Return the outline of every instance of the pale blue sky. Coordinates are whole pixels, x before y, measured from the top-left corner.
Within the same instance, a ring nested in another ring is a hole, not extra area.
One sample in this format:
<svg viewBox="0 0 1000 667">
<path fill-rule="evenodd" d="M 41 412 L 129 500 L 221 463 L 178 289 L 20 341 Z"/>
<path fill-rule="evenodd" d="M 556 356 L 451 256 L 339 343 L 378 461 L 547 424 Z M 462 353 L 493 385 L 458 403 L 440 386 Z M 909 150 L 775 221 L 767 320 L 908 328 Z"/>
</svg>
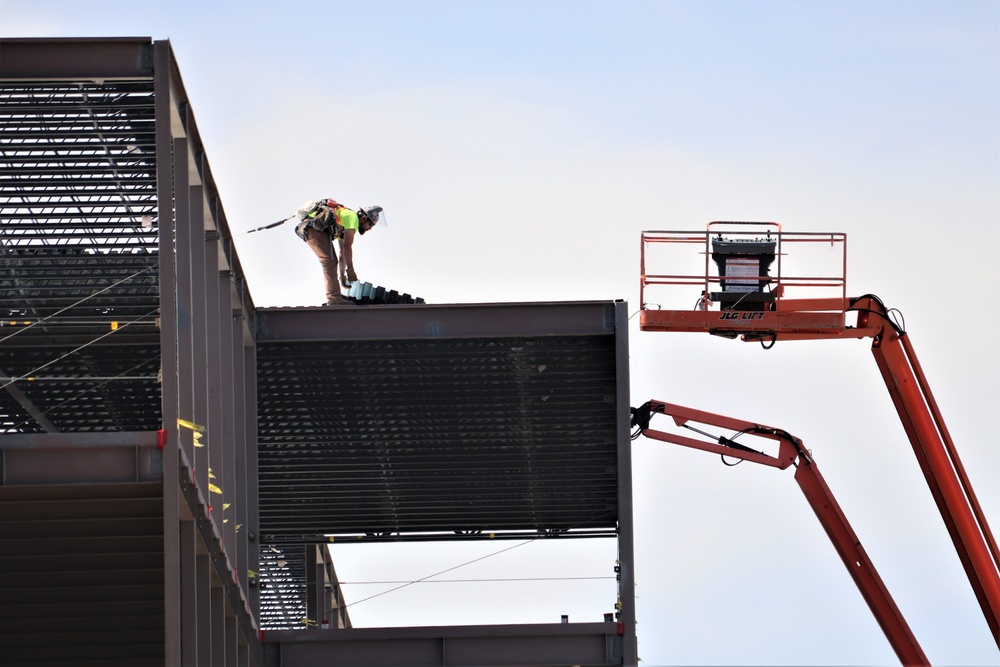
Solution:
<svg viewBox="0 0 1000 667">
<path fill-rule="evenodd" d="M 914 1 L 444 2 L 157 2 L 0 0 L 0 36 L 148 36 L 172 43 L 232 228 L 237 233 L 286 217 L 304 200 L 330 195 L 350 205 L 383 204 L 391 224 L 360 239 L 356 252 L 359 277 L 437 302 L 625 299 L 638 311 L 639 233 L 647 229 L 701 229 L 710 219 L 777 220 L 789 231 L 845 231 L 849 237 L 848 292 L 877 294 L 903 312 L 914 344 L 995 532 L 1000 528 L 1000 350 L 996 268 L 1000 242 L 1000 4 L 996 0 Z M 639 439 L 634 445 L 639 654 L 646 664 L 894 664 L 895 658 L 787 471 L 720 465 L 716 457 Z M 630 329 L 633 405 L 656 398 L 786 428 L 808 445 L 931 661 L 944 665 L 996 665 L 999 654 L 920 474 L 865 341 L 779 344 L 771 351 L 705 336 L 640 332 Z M 420 584 L 358 605 L 350 611 L 358 625 L 515 621 L 596 620 L 613 605 L 613 584 L 599 583 L 543 588 L 510 584 Z M 236 239 L 257 305 L 314 305 L 324 300 L 318 264 L 287 227 Z M 449 578 L 608 576 L 614 545 L 560 547 L 536 542 L 450 574 Z M 361 552 L 340 546 L 335 555 L 343 579 L 416 579 L 498 549 L 484 542 L 465 549 Z M 733 372 L 755 379 L 739 393 L 726 379 Z M 381 589 L 377 584 L 347 590 L 355 601 Z"/>
</svg>

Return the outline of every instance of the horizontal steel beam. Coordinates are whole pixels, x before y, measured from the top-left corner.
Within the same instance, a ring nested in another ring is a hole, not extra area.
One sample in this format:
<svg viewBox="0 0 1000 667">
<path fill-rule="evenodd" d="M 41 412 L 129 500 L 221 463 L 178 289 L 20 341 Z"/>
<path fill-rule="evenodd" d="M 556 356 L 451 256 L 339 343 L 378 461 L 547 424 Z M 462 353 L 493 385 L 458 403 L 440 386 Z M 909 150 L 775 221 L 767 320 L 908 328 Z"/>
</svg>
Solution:
<svg viewBox="0 0 1000 667">
<path fill-rule="evenodd" d="M 156 446 L 125 446 L 117 444 L 109 446 L 92 445 L 87 447 L 43 448 L 0 448 L 0 486 L 152 482 L 162 480 L 162 453 Z M 39 434 L 60 437 L 66 434 Z M 12 437 L 4 435 L 0 438 Z"/>
<path fill-rule="evenodd" d="M 72 449 L 98 447 L 106 448 L 123 447 L 155 447 L 158 443 L 158 433 L 154 431 L 142 432 L 98 432 L 76 433 L 16 433 L 0 434 L 0 449 Z"/>
<path fill-rule="evenodd" d="M 450 338 L 528 336 L 613 334 L 615 330 L 615 302 L 601 301 L 597 302 L 484 303 L 476 304 L 366 306 L 329 308 L 257 309 L 257 342 L 335 340 L 425 338 Z"/>
<path fill-rule="evenodd" d="M 621 640 L 616 623 L 599 623 L 380 628 L 268 631 L 264 633 L 264 666 L 273 667 L 342 664 L 358 666 L 379 666 L 398 665 L 402 661 L 411 666 L 454 665 L 531 666 L 556 665 L 621 665 Z"/>
<path fill-rule="evenodd" d="M 50 79 L 67 80 L 76 78 L 85 79 L 131 79 L 152 77 L 152 39 L 147 37 L 124 37 L 120 38 L 0 39 L 0 78 L 29 80 L 36 79 Z"/>
</svg>

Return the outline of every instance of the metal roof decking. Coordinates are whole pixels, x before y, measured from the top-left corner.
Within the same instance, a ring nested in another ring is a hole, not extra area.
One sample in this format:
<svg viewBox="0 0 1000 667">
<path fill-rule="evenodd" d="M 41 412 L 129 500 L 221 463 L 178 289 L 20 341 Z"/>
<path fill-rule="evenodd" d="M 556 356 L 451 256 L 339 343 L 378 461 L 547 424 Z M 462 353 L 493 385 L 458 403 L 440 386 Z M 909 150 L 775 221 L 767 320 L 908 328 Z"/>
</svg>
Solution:
<svg viewBox="0 0 1000 667">
<path fill-rule="evenodd" d="M 583 304 L 515 304 L 346 308 L 306 311 L 262 310 L 258 343 L 259 467 L 262 536 L 312 540 L 327 535 L 358 535 L 380 540 L 433 539 L 543 535 L 557 537 L 614 535 L 618 519 L 617 410 L 618 368 L 613 303 Z M 309 340 L 323 331 L 331 340 Z M 283 319 L 295 330 L 284 332 Z"/>
</svg>

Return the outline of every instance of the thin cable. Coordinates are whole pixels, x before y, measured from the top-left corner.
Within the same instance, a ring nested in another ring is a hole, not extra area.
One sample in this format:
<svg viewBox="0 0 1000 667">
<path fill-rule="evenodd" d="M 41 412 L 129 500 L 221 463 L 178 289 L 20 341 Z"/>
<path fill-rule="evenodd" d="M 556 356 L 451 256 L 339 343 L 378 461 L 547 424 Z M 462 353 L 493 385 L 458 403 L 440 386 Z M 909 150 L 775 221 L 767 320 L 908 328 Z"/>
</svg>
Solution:
<svg viewBox="0 0 1000 667">
<path fill-rule="evenodd" d="M 609 576 L 588 576 L 586 577 L 546 577 L 502 578 L 462 579 L 456 579 L 424 581 L 418 583 L 481 583 L 514 582 L 555 581 L 611 580 L 616 578 Z M 418 582 L 386 580 L 388 581 L 340 581 L 336 583 L 341 586 L 354 585 L 374 585 L 405 584 L 409 585 Z"/>
<path fill-rule="evenodd" d="M 100 341 L 109 336 L 121 331 L 132 324 L 140 321 L 158 311 L 158 307 L 142 316 L 139 319 L 124 323 L 116 329 L 113 329 L 97 338 L 66 353 L 30 371 L 25 375 L 17 377 L 12 377 L 7 382 L 0 386 L 0 390 L 4 389 L 12 384 L 25 379 L 36 374 L 41 370 L 56 363 L 61 360 Z"/>
<path fill-rule="evenodd" d="M 340 608 L 347 608 L 381 596 L 425 581 L 434 577 L 501 554 L 534 542 L 545 536 L 540 535 L 539 536 L 500 550 L 459 564 L 454 566 L 412 581 L 407 582 L 398 586 L 362 599 L 352 603 L 342 605 Z M 608 512 L 604 512 L 594 518 L 600 518 L 608 515 Z M 566 530 L 570 530 L 577 526 L 572 526 Z"/>
<path fill-rule="evenodd" d="M 292 219 L 297 216 L 293 215 L 281 220 L 277 221 L 273 223 L 243 232 L 239 233 L 233 236 L 240 236 L 264 230 L 273 228 L 279 226 Z"/>
<path fill-rule="evenodd" d="M 488 554 L 426 576 L 420 579 L 408 582 L 362 599 L 342 606 L 341 608 L 346 608 L 354 606 L 366 601 L 391 593 L 427 580 L 440 575 L 474 563 L 532 543 L 541 538 L 531 538 L 533 539 L 505 548 L 499 551 Z"/>
<path fill-rule="evenodd" d="M 121 376 L 116 376 L 88 388 L 54 405 L 39 413 L 42 417 L 50 412 L 68 403 L 73 401 L 90 392 L 97 390 L 109 382 L 114 381 L 121 378 Z M 144 365 L 154 361 L 159 361 L 160 356 L 145 360 L 122 372 L 122 376 L 132 372 Z M 19 428 L 28 424 L 29 419 L 14 426 L 14 428 Z"/>
<path fill-rule="evenodd" d="M 48 316 L 33 322 L 22 329 L 17 330 L 1 339 L 0 344 L 17 335 L 26 331 L 37 325 L 45 322 L 77 306 L 94 297 L 114 288 L 123 283 L 133 279 L 138 276 L 155 268 L 151 266 L 141 270 L 106 287 L 85 297 L 82 299 Z M 155 310 L 149 314 L 155 313 Z"/>
</svg>

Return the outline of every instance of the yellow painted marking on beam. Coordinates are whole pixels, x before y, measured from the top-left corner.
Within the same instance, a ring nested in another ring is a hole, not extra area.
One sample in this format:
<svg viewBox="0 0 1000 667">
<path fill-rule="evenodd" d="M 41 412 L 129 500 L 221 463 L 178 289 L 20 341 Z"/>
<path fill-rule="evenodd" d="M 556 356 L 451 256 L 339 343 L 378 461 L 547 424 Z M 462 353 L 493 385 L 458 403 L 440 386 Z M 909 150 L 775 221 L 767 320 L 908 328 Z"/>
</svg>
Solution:
<svg viewBox="0 0 1000 667">
<path fill-rule="evenodd" d="M 178 419 L 177 423 L 179 427 L 187 428 L 194 431 L 199 432 L 203 432 L 207 430 L 206 427 L 183 419 Z"/>
</svg>

